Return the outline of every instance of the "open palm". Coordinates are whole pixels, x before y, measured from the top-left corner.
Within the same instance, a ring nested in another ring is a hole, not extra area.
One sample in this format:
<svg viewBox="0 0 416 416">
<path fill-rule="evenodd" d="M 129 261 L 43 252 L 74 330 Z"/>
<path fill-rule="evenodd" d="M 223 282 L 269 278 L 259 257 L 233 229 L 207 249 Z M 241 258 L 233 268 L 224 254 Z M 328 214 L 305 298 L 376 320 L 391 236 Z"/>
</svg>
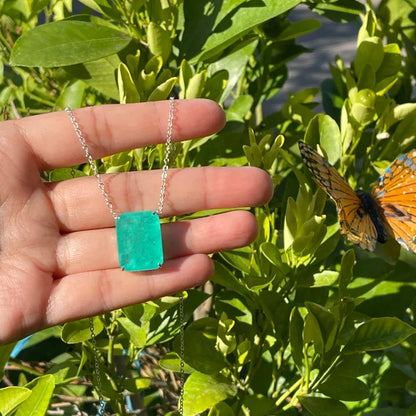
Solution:
<svg viewBox="0 0 416 416">
<path fill-rule="evenodd" d="M 213 274 L 213 265 L 207 253 L 245 245 L 255 237 L 257 228 L 255 218 L 248 212 L 236 211 L 195 220 L 164 224 L 162 229 L 165 263 L 161 269 L 147 272 L 125 272 L 118 267 L 116 238 L 113 219 L 93 177 L 84 177 L 56 183 L 44 183 L 38 171 L 84 163 L 85 157 L 66 112 L 59 112 L 0 123 L 0 343 L 6 343 L 43 328 L 64 322 L 101 313 L 131 304 L 145 301 L 200 284 Z M 264 203 L 271 197 L 272 185 L 267 173 L 254 168 L 226 168 L 205 167 L 170 170 L 164 215 L 169 216 L 216 208 L 252 206 Z M 93 156 L 99 158 L 121 151 L 165 142 L 169 102 L 149 103 L 92 107 L 76 110 L 75 113 Z M 154 210 L 157 206 L 160 188 L 160 171 L 144 171 L 102 176 L 106 189 L 119 212 Z M 214 103 L 207 100 L 176 101 L 173 140 L 177 141 L 210 135 L 224 125 L 224 112 Z"/>
</svg>

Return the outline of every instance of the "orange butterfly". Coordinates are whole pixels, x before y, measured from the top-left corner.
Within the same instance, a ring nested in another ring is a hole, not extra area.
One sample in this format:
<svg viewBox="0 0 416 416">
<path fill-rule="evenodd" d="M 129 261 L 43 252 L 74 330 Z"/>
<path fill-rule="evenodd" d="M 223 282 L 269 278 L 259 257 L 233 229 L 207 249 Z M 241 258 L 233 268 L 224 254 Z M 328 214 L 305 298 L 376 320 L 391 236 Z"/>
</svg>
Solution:
<svg viewBox="0 0 416 416">
<path fill-rule="evenodd" d="M 416 149 L 409 152 L 397 158 L 384 172 L 379 178 L 371 193 L 360 190 L 354 192 L 345 180 L 330 163 L 302 141 L 299 141 L 299 148 L 304 162 L 312 174 L 314 179 L 320 187 L 324 189 L 336 205 L 340 221 L 341 232 L 352 242 L 369 251 L 374 251 L 377 242 L 386 243 L 390 235 L 394 237 L 401 246 L 410 251 L 416 253 Z"/>
</svg>

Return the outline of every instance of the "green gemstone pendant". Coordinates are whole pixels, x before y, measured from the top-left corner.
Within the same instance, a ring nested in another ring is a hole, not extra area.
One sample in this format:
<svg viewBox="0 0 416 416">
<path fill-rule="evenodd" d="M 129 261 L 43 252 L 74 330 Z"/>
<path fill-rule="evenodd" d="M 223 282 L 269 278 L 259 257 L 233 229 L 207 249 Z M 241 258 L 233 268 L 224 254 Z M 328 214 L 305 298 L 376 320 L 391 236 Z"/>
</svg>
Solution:
<svg viewBox="0 0 416 416">
<path fill-rule="evenodd" d="M 123 270 L 130 271 L 140 271 L 153 270 L 159 268 L 163 263 L 163 252 L 160 222 L 159 216 L 154 211 L 139 211 L 137 212 L 130 212 L 121 214 L 116 221 L 116 229 L 119 259 L 120 266 Z"/>
</svg>

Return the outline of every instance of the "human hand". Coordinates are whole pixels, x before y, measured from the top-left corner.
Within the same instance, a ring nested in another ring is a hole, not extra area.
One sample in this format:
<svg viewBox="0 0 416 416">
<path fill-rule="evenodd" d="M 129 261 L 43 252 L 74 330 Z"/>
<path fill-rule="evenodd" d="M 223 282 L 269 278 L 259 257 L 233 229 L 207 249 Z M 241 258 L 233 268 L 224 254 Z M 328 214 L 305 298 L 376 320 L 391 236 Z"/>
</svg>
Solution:
<svg viewBox="0 0 416 416">
<path fill-rule="evenodd" d="M 124 272 L 118 265 L 116 236 L 113 219 L 93 176 L 46 184 L 40 179 L 39 171 L 85 163 L 85 156 L 66 112 L 57 112 L 0 123 L 0 343 L 6 343 L 41 329 L 61 323 L 94 315 L 176 292 L 203 283 L 213 274 L 213 265 L 208 253 L 247 245 L 255 238 L 257 230 L 256 218 L 247 211 L 235 211 L 208 217 L 162 225 L 162 231 L 165 262 L 161 269 L 145 272 Z M 272 193 L 272 184 L 268 174 L 256 168 L 231 168 L 204 167 L 184 169 L 170 169 L 164 215 L 173 216 L 202 210 L 260 205 L 268 201 Z M 163 102 L 90 107 L 74 111 L 94 159 L 126 150 L 165 142 L 169 105 L 167 101 Z M 160 191 L 160 171 L 141 171 L 102 176 L 106 189 L 118 212 L 156 210 Z M 177 141 L 210 135 L 224 126 L 223 111 L 214 102 L 207 100 L 177 100 L 172 140 Z"/>
</svg>

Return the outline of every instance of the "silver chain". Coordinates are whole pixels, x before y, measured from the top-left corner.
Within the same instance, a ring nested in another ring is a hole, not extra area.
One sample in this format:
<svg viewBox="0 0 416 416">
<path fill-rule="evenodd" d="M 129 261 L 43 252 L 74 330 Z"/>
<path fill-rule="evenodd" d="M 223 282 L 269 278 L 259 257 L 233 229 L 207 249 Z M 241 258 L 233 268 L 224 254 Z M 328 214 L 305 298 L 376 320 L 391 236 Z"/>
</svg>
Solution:
<svg viewBox="0 0 416 416">
<path fill-rule="evenodd" d="M 94 326 L 94 322 L 93 317 L 89 317 L 89 327 L 93 349 L 94 361 L 94 367 L 96 375 L 97 383 L 97 389 L 99 402 L 98 407 L 98 411 L 96 416 L 101 416 L 105 414 L 106 403 L 103 396 L 102 391 L 101 371 L 99 361 L 99 354 L 96 341 L 96 336 Z M 76 174 L 74 166 L 71 169 L 71 175 L 74 179 Z"/>
<path fill-rule="evenodd" d="M 119 218 L 119 214 L 117 213 L 111 200 L 110 199 L 100 175 L 85 138 L 79 126 L 79 124 L 73 112 L 69 106 L 66 106 L 65 109 L 70 119 L 83 150 L 84 154 L 95 177 L 106 204 L 109 209 L 111 214 L 115 220 Z M 169 164 L 173 146 L 172 138 L 174 115 L 174 107 L 175 103 L 173 95 L 171 96 L 169 102 L 169 108 L 168 125 L 166 141 L 166 147 L 162 170 L 161 179 L 162 180 L 158 205 L 156 212 L 160 216 L 162 215 L 165 201 Z"/>
<path fill-rule="evenodd" d="M 180 387 L 179 400 L 178 410 L 180 415 L 183 416 L 184 389 L 185 377 L 185 372 L 184 355 L 185 351 L 184 338 L 185 337 L 184 330 L 185 323 L 184 320 L 184 297 L 181 292 L 180 299 L 179 309 L 180 331 L 180 368 L 179 383 Z"/>
<path fill-rule="evenodd" d="M 94 366 L 96 374 L 97 386 L 97 390 L 99 398 L 98 412 L 96 416 L 102 416 L 106 407 L 106 403 L 103 397 L 102 391 L 101 372 L 99 361 L 99 355 L 96 340 L 93 317 L 89 317 L 89 325 L 94 355 Z"/>
<path fill-rule="evenodd" d="M 160 216 L 162 215 L 163 211 L 166 193 L 167 181 L 169 165 L 170 158 L 173 146 L 172 141 L 172 137 L 174 117 L 174 106 L 175 104 L 173 95 L 172 97 L 171 95 L 169 103 L 169 113 L 165 153 L 162 170 L 161 179 L 162 180 L 159 199 L 158 206 L 156 213 Z"/>
<path fill-rule="evenodd" d="M 106 204 L 115 220 L 119 219 L 119 214 L 117 213 L 111 200 L 110 199 L 93 158 L 86 140 L 79 126 L 79 124 L 71 108 L 68 105 L 65 110 L 69 117 L 84 152 L 84 154 L 95 177 Z M 160 216 L 162 216 L 165 201 L 170 158 L 175 146 L 172 142 L 175 103 L 173 95 L 169 101 L 169 111 L 165 153 L 162 170 L 161 179 L 161 186 L 158 207 L 155 212 Z M 180 295 L 179 316 L 181 325 L 180 334 L 180 389 L 178 409 L 180 415 L 183 415 L 184 383 L 185 378 L 184 361 L 184 299 L 183 294 Z M 103 397 L 102 391 L 101 372 L 99 362 L 99 356 L 96 341 L 93 318 L 90 316 L 89 321 L 90 331 L 94 354 L 94 366 L 96 373 L 97 385 L 97 389 L 99 397 L 99 406 L 97 416 L 103 415 L 106 404 Z M 71 173 L 74 178 L 75 172 L 72 167 Z"/>
<path fill-rule="evenodd" d="M 77 136 L 80 142 L 86 158 L 89 164 L 90 168 L 94 175 L 98 183 L 98 186 L 103 196 L 107 206 L 109 208 L 110 212 L 114 219 L 118 219 L 119 216 L 115 210 L 103 183 L 94 160 L 92 156 L 85 138 L 80 128 L 77 120 L 73 112 L 69 106 L 66 106 L 65 109 L 69 117 L 74 129 Z"/>
</svg>

